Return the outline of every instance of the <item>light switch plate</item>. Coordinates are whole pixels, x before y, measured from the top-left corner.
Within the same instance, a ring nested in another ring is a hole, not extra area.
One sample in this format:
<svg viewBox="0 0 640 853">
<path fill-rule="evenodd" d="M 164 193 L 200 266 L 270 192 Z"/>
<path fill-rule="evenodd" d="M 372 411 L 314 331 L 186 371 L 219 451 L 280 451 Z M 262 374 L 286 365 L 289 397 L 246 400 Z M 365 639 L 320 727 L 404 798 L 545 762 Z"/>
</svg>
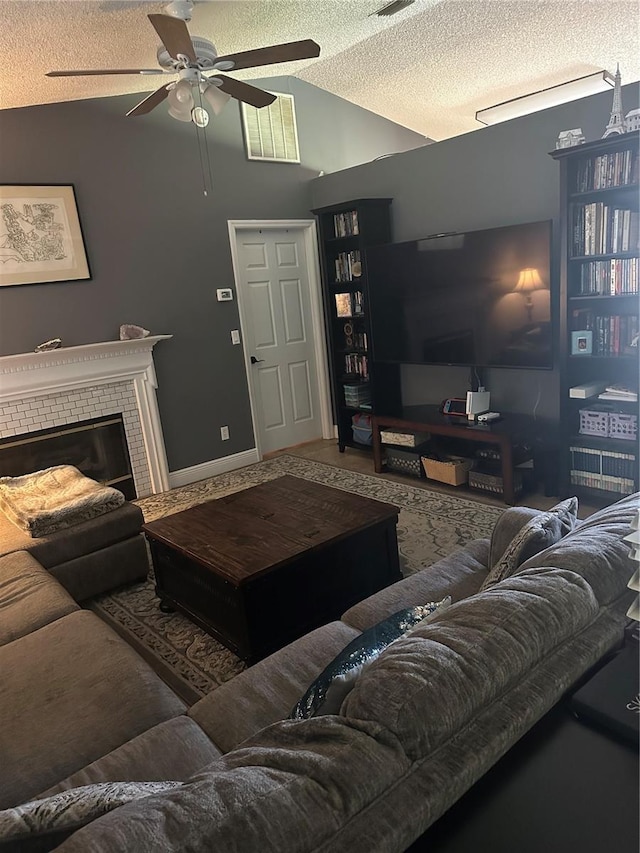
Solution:
<svg viewBox="0 0 640 853">
<path fill-rule="evenodd" d="M 216 292 L 218 301 L 233 301 L 233 293 L 231 288 L 220 288 L 216 290 Z"/>
<path fill-rule="evenodd" d="M 241 343 L 240 342 L 240 334 L 239 330 L 232 330 L 231 332 L 231 336 L 232 344 L 236 345 Z"/>
</svg>

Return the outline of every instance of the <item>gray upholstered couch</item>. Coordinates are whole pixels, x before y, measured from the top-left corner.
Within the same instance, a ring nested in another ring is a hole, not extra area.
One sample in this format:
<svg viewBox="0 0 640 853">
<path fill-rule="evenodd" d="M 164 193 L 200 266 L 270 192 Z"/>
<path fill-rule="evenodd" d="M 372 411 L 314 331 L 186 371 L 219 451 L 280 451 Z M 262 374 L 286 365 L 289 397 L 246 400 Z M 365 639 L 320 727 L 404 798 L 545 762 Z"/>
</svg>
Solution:
<svg viewBox="0 0 640 853">
<path fill-rule="evenodd" d="M 187 851 L 296 851 L 403 851 L 500 758 L 593 664 L 622 641 L 631 569 L 624 541 L 639 502 L 636 494 L 598 512 L 559 541 L 525 561 L 512 576 L 481 592 L 489 568 L 536 511 L 513 507 L 503 513 L 491 540 L 476 540 L 461 551 L 384 590 L 347 611 L 339 621 L 323 626 L 240 674 L 188 709 L 132 650 L 92 613 L 82 610 L 29 553 L 16 553 L 0 558 L 0 607 L 3 615 L 0 654 L 0 806 L 6 808 L 36 797 L 90 783 L 119 780 L 178 780 L 182 786 L 123 805 L 79 829 L 12 846 L 11 850 L 59 849 L 63 853 Z M 387 648 L 360 677 L 338 713 L 297 722 L 285 719 L 296 701 L 332 658 L 362 631 L 401 608 L 440 598 L 450 593 L 455 603 L 430 622 Z"/>
<path fill-rule="evenodd" d="M 148 561 L 145 542 L 141 530 L 143 516 L 139 507 L 125 500 L 123 505 L 112 511 L 59 532 L 34 539 L 14 524 L 0 510 L 0 557 L 20 551 L 28 551 L 65 588 L 76 601 L 82 601 L 106 591 L 145 577 L 148 570 Z"/>
</svg>

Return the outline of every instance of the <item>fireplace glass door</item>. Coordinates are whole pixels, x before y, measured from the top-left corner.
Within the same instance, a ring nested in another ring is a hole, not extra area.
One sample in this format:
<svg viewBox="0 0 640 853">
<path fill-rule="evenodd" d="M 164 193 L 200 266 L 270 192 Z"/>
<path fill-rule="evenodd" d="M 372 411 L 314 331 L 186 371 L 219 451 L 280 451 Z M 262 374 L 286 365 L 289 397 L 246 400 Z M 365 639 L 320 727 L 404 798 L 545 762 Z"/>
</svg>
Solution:
<svg viewBox="0 0 640 853">
<path fill-rule="evenodd" d="M 108 416 L 0 439 L 0 476 L 18 476 L 62 464 L 73 465 L 87 476 L 101 483 L 119 489 L 129 501 L 135 498 L 136 494 L 122 416 L 117 414 Z"/>
</svg>

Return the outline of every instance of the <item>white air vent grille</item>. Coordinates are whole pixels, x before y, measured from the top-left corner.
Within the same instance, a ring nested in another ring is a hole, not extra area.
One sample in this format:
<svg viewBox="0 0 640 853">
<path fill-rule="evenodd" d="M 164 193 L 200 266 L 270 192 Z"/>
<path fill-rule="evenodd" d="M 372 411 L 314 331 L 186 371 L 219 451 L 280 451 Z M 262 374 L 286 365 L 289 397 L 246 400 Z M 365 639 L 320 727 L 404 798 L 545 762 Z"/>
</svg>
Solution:
<svg viewBox="0 0 640 853">
<path fill-rule="evenodd" d="M 270 106 L 259 109 L 242 102 L 244 133 L 248 159 L 296 163 L 300 162 L 294 103 L 293 95 L 273 93 L 277 95 L 276 99 Z"/>
</svg>

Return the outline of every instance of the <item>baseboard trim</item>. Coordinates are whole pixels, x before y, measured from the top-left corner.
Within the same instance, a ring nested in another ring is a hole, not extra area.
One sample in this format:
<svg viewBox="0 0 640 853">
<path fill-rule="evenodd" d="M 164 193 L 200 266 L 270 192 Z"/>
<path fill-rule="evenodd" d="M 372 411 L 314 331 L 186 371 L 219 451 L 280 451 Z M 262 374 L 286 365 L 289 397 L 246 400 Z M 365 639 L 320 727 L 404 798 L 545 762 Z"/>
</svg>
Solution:
<svg viewBox="0 0 640 853">
<path fill-rule="evenodd" d="M 202 463 L 186 468 L 175 471 L 169 472 L 169 482 L 170 488 L 174 488 L 187 485 L 220 474 L 225 473 L 258 462 L 259 458 L 257 448 L 252 449 L 228 456 Z"/>
</svg>

